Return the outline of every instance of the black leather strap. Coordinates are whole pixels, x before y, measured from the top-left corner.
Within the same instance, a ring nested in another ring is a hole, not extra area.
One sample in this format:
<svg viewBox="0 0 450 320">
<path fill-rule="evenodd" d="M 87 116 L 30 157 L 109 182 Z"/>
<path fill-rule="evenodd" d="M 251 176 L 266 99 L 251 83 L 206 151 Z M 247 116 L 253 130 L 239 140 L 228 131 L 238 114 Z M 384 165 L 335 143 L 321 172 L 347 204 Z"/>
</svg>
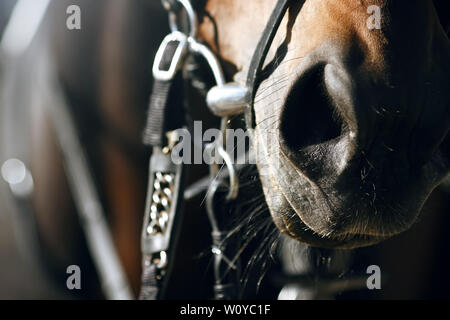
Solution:
<svg viewBox="0 0 450 320">
<path fill-rule="evenodd" d="M 162 147 L 166 145 L 166 132 L 177 128 L 181 127 L 184 122 L 182 81 L 179 74 L 173 80 L 165 81 L 154 79 L 153 87 L 150 99 L 146 125 L 143 135 L 143 142 L 145 145 Z M 172 62 L 174 55 L 179 43 L 175 41 L 168 43 L 168 44 L 164 55 L 159 66 L 160 70 L 167 70 Z"/>
<path fill-rule="evenodd" d="M 164 81 L 154 80 L 153 89 L 151 94 L 148 114 L 146 126 L 144 132 L 143 141 L 145 145 L 162 147 L 164 143 L 165 138 L 167 113 L 169 96 L 169 93 L 172 86 L 172 81 Z"/>
<path fill-rule="evenodd" d="M 139 297 L 139 300 L 157 300 L 159 297 L 159 293 L 161 288 L 161 284 L 158 278 L 158 269 L 156 265 L 149 262 L 149 264 L 143 266 L 141 284 L 141 289 Z"/>
<path fill-rule="evenodd" d="M 183 170 L 182 166 L 175 167 L 170 156 L 163 154 L 160 149 L 167 145 L 166 132 L 184 127 L 183 88 L 183 81 L 179 71 L 175 76 L 168 80 L 154 79 L 146 125 L 143 135 L 144 144 L 153 147 L 149 172 L 149 184 L 147 194 L 147 202 L 143 233 L 146 234 L 146 229 L 149 218 L 150 205 L 154 190 L 153 180 L 156 173 L 173 173 L 176 177 L 176 186 L 174 191 L 173 202 L 169 215 L 169 220 L 180 220 L 181 202 L 178 196 L 183 193 Z M 139 300 L 155 300 L 164 298 L 166 283 L 166 277 L 171 268 L 159 267 L 152 259 L 153 254 L 159 251 L 169 251 L 168 246 L 155 251 L 148 248 L 147 242 L 157 241 L 159 240 L 142 238 L 143 267 Z M 169 70 L 174 58 L 177 49 L 180 43 L 176 41 L 170 41 L 166 46 L 161 61 L 154 62 L 159 64 L 157 69 L 165 71 Z M 166 230 L 167 235 L 173 242 L 170 247 L 171 255 L 175 250 L 178 231 L 173 221 L 173 230 Z"/>
<path fill-rule="evenodd" d="M 276 5 L 254 52 L 248 72 L 246 85 L 249 89 L 248 102 L 245 111 L 245 119 L 247 128 L 254 128 L 255 124 L 253 108 L 254 108 L 254 101 L 257 90 L 259 86 L 259 76 L 271 45 L 275 36 L 292 0 L 279 0 Z"/>
</svg>

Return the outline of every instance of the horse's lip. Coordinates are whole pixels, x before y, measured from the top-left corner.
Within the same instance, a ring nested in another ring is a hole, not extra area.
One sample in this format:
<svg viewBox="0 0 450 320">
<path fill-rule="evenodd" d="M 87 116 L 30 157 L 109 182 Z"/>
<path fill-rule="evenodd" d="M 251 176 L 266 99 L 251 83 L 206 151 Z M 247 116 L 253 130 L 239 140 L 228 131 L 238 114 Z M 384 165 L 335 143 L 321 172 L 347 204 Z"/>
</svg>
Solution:
<svg viewBox="0 0 450 320">
<path fill-rule="evenodd" d="M 302 227 L 296 230 L 295 233 L 289 231 L 288 222 L 283 218 L 287 233 L 292 237 L 301 242 L 316 247 L 335 249 L 352 249 L 360 247 L 370 246 L 378 243 L 390 237 L 391 236 L 364 234 L 348 233 L 344 237 L 340 236 L 336 237 L 332 234 L 325 236 L 319 235 L 307 226 L 298 214 L 295 217 Z"/>
</svg>

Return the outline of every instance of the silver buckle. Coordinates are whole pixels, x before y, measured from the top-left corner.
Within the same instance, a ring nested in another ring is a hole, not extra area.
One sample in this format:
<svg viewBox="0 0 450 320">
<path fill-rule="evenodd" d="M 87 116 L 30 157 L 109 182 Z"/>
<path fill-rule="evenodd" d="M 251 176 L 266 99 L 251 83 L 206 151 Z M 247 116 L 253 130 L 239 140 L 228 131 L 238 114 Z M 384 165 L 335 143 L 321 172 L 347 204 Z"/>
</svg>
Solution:
<svg viewBox="0 0 450 320">
<path fill-rule="evenodd" d="M 155 57 L 155 59 L 152 70 L 154 78 L 161 81 L 167 81 L 172 80 L 177 72 L 180 68 L 182 64 L 183 59 L 187 51 L 188 45 L 188 39 L 186 35 L 177 31 L 175 31 L 165 37 L 160 46 Z M 168 70 L 164 70 L 160 69 L 160 65 L 163 58 L 166 53 L 167 47 L 170 42 L 179 42 L 178 46 L 173 56 Z"/>
</svg>

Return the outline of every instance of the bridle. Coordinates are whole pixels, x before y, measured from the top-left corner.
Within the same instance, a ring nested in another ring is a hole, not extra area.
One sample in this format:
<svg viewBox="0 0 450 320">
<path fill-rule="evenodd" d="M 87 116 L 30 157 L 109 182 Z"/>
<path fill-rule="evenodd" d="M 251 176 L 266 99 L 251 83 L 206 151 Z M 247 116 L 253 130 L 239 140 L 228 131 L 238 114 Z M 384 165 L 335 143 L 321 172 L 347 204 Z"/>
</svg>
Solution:
<svg viewBox="0 0 450 320">
<path fill-rule="evenodd" d="M 145 214 L 141 239 L 143 259 L 143 269 L 141 299 L 161 299 L 165 296 L 167 279 L 170 274 L 182 217 L 182 207 L 184 187 L 185 165 L 172 163 L 171 156 L 173 145 L 178 139 L 176 129 L 184 128 L 188 130 L 184 121 L 184 110 L 179 100 L 180 90 L 172 94 L 180 76 L 179 72 L 185 65 L 187 56 L 194 54 L 202 56 L 213 74 L 216 84 L 208 93 L 206 99 L 209 110 L 221 119 L 220 131 L 224 137 L 230 115 L 244 114 L 247 129 L 255 128 L 254 113 L 255 95 L 261 81 L 261 72 L 272 43 L 292 0 L 278 0 L 253 54 L 245 84 L 226 83 L 219 60 L 209 48 L 197 40 L 198 19 L 191 0 L 161 0 L 168 13 L 171 32 L 163 41 L 156 55 L 153 67 L 154 85 L 150 101 L 147 124 L 144 134 L 144 143 L 153 148 L 149 169 L 149 180 Z M 206 205 L 208 216 L 212 229 L 212 252 L 215 258 L 214 263 L 215 282 L 214 289 L 216 299 L 236 299 L 239 295 L 239 262 L 229 258 L 229 248 L 223 244 L 228 233 L 222 226 L 224 208 L 237 198 L 239 185 L 236 168 L 230 156 L 223 148 L 223 141 L 214 141 L 205 148 L 216 147 L 223 162 L 230 182 L 226 185 L 220 175 L 220 170 L 217 164 L 210 165 L 210 181 L 206 194 Z"/>
</svg>

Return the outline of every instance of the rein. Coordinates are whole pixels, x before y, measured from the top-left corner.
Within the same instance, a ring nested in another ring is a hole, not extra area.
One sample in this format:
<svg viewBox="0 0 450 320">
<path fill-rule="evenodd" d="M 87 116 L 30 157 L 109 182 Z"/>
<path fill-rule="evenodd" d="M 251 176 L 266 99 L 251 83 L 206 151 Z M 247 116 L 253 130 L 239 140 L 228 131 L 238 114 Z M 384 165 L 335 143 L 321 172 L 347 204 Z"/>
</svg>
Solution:
<svg viewBox="0 0 450 320">
<path fill-rule="evenodd" d="M 209 48 L 197 41 L 198 17 L 190 0 L 161 0 L 168 13 L 171 32 L 163 41 L 155 57 L 153 68 L 154 85 L 150 100 L 147 124 L 144 134 L 144 144 L 152 147 L 153 151 L 150 161 L 146 207 L 141 238 L 141 246 L 143 257 L 143 272 L 140 299 L 163 299 L 166 291 L 167 280 L 170 276 L 171 268 L 182 218 L 182 207 L 186 166 L 182 164 L 174 164 L 171 157 L 174 144 L 178 141 L 177 129 L 189 130 L 184 118 L 183 102 L 180 98 L 181 89 L 176 87 L 180 77 L 179 71 L 185 66 L 187 56 L 197 54 L 204 58 L 214 76 L 216 86 L 209 90 L 206 100 L 209 110 L 221 119 L 220 130 L 223 138 L 229 123 L 229 116 L 243 114 L 248 129 L 254 129 L 254 103 L 256 92 L 260 83 L 260 74 L 272 42 L 289 7 L 291 0 L 278 0 L 256 48 L 249 69 L 245 86 L 235 83 L 226 83 L 219 60 Z M 236 168 L 230 155 L 224 150 L 223 141 L 215 141 L 204 148 L 217 148 L 219 156 L 225 163 L 229 183 L 225 184 L 219 177 L 220 170 L 218 164 L 211 164 L 208 188 L 206 194 L 206 207 L 212 230 L 212 242 L 211 250 L 214 255 L 214 266 L 215 280 L 214 291 L 216 299 L 237 299 L 239 294 L 239 262 L 228 259 L 230 248 L 223 245 L 228 233 L 223 226 L 224 215 L 231 204 L 238 197 L 239 183 Z"/>
</svg>

